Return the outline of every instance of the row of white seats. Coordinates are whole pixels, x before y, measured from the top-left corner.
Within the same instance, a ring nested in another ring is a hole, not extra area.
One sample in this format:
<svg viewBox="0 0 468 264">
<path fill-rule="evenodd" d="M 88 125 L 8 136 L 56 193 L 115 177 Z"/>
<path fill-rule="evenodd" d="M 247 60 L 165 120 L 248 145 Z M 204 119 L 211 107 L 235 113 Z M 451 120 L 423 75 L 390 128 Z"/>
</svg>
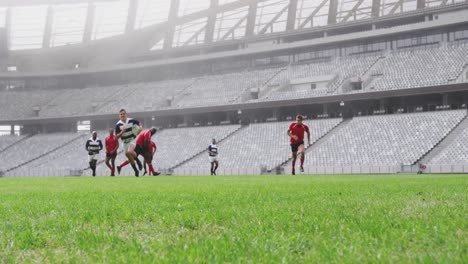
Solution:
<svg viewBox="0 0 468 264">
<path fill-rule="evenodd" d="M 453 165 L 464 164 L 468 162 L 468 128 L 462 131 L 454 140 L 452 143 L 447 146 L 439 153 L 429 161 L 429 164 L 448 165 Z"/>
<path fill-rule="evenodd" d="M 319 145 L 310 149 L 307 153 L 305 167 L 328 166 L 359 166 L 364 165 L 368 166 L 383 165 L 409 165 L 413 164 L 436 145 L 441 140 L 466 116 L 466 110 L 449 111 L 371 116 L 354 118 L 334 133 Z M 291 170 L 291 164 L 287 164 L 287 171 Z"/>
<path fill-rule="evenodd" d="M 141 83 L 133 84 L 121 90 L 121 93 L 114 103 L 110 104 L 104 105 L 99 109 L 99 112 L 104 113 L 115 113 L 119 109 L 115 109 L 114 105 L 118 105 L 130 112 L 139 112 L 160 109 L 167 108 L 168 106 L 167 100 L 171 101 L 192 85 L 198 78 L 187 78 L 185 79 L 181 79 L 158 81 L 147 83 Z"/>
<path fill-rule="evenodd" d="M 264 101 L 271 101 L 292 99 L 299 98 L 317 97 L 343 93 L 339 88 L 344 84 L 345 80 L 354 77 L 358 77 L 364 75 L 370 68 L 380 57 L 380 56 L 373 55 L 356 58 L 336 58 L 329 62 L 325 62 L 291 65 L 286 72 L 286 78 L 290 80 L 314 77 L 327 76 L 336 76 L 328 84 L 326 88 L 322 88 L 303 90 L 296 90 L 294 86 L 291 86 L 286 88 L 282 87 L 269 93 L 269 94 L 259 100 Z"/>
<path fill-rule="evenodd" d="M 0 92 L 0 104 L 2 107 L 2 111 L 0 111 L 0 120 L 13 120 L 25 118 L 30 118 L 35 116 L 34 107 L 40 107 L 47 104 L 49 102 L 57 95 L 54 91 L 24 91 L 20 92 L 14 91 L 4 91 Z"/>
<path fill-rule="evenodd" d="M 11 155 L 18 163 L 14 164 L 7 163 L 3 165 L 3 170 L 10 168 L 23 162 L 39 156 L 38 150 L 43 150 L 43 153 L 47 152 L 54 148 L 60 148 L 8 173 L 8 176 L 22 176 L 26 175 L 37 176 L 46 176 L 46 174 L 58 171 L 68 174 L 72 171 L 82 171 L 88 168 L 88 156 L 85 148 L 85 144 L 90 135 L 71 133 L 67 134 L 47 134 L 34 136 L 24 144 L 21 144 L 10 151 L 16 152 Z M 225 125 L 223 126 L 200 127 L 178 128 L 161 130 L 153 137 L 153 141 L 157 144 L 157 151 L 153 162 L 157 170 L 166 169 L 171 168 L 205 150 L 211 142 L 212 137 L 220 141 L 240 128 L 240 125 Z M 110 172 L 103 162 L 98 166 L 97 175 L 108 175 Z M 116 162 L 116 166 L 122 163 L 126 158 L 122 152 L 124 145 L 120 144 L 120 153 L 117 157 Z M 122 171 L 122 175 L 133 175 L 133 171 L 130 166 L 126 166 Z M 98 137 L 104 142 L 107 135 L 107 131 L 98 131 Z M 103 161 L 105 158 L 105 150 L 98 155 L 98 160 Z M 37 146 L 36 151 L 32 151 L 25 146 Z M 68 144 L 64 145 L 70 139 L 76 139 Z M 46 148 L 41 144 L 48 144 Z M 89 170 L 84 174 L 90 174 Z M 15 153 L 19 151 L 21 149 L 21 153 Z M 6 155 L 10 155 L 9 151 Z"/>
<path fill-rule="evenodd" d="M 219 141 L 220 140 L 225 138 L 239 129 L 241 125 L 224 125 L 222 126 L 194 127 L 184 128 L 165 129 L 155 135 L 154 139 L 157 145 L 157 151 L 154 160 L 155 163 L 158 168 L 169 169 L 194 156 L 205 149 L 210 145 L 213 138 Z"/>
<path fill-rule="evenodd" d="M 175 106 L 180 108 L 187 107 L 201 107 L 211 105 L 219 105 L 237 103 L 241 103 L 241 97 L 243 93 L 250 93 L 250 89 L 256 88 L 260 89 L 279 72 L 282 71 L 282 68 L 270 68 L 266 69 L 249 70 L 240 72 L 211 75 L 208 75 L 198 79 L 193 85 L 182 94 L 182 99 L 178 101 Z"/>
<path fill-rule="evenodd" d="M 289 138 L 286 133 L 291 122 L 286 122 L 262 123 L 252 124 L 242 129 L 218 145 L 219 151 L 219 162 L 223 168 L 230 168 L 234 169 L 239 168 L 255 168 L 264 167 L 271 169 L 279 165 L 291 157 Z M 325 119 L 321 120 L 307 120 L 305 123 L 310 126 L 311 138 L 311 143 L 313 143 L 327 133 L 342 121 L 342 119 Z M 208 161 L 208 153 L 206 152 L 178 167 L 176 171 L 208 168 L 210 165 Z"/>
<path fill-rule="evenodd" d="M 283 100 L 316 97 L 340 94 L 344 92 L 341 88 L 349 78 L 370 75 L 379 77 L 358 92 L 421 87 L 446 84 L 456 81 L 468 61 L 468 45 L 456 45 L 417 50 L 390 52 L 383 57 L 379 55 L 372 55 L 357 57 L 344 57 L 334 58 L 327 62 L 304 63 L 261 69 L 249 69 L 242 71 L 170 80 L 92 88 L 76 89 L 25 91 L 20 92 L 6 91 L 0 92 L 0 104 L 5 106 L 0 115 L 0 119 L 6 120 L 35 117 L 34 107 L 39 107 L 39 117 L 70 116 L 101 113 L 117 113 L 116 105 L 126 108 L 129 112 L 155 110 L 167 108 L 182 108 L 250 102 Z M 299 90 L 285 85 L 291 80 L 322 76 L 335 76 L 328 84 L 326 88 Z M 260 99 L 249 99 L 251 89 L 260 89 Z M 170 107 L 167 101 L 171 101 Z"/>
<path fill-rule="evenodd" d="M 328 136 L 308 150 L 305 165 L 306 167 L 343 166 L 380 166 L 409 165 L 413 164 L 443 139 L 466 115 L 466 110 L 445 111 L 360 117 L 355 117 L 333 130 L 343 120 L 339 119 L 305 120 L 311 129 L 311 142 L 313 143 L 330 132 Z M 167 129 L 158 132 L 153 138 L 158 147 L 153 163 L 158 170 L 175 168 L 175 173 L 209 168 L 207 148 L 213 138 L 219 140 L 224 139 L 218 144 L 220 165 L 226 169 L 250 169 L 263 167 L 267 169 L 272 169 L 288 160 L 291 154 L 287 135 L 285 135 L 290 121 L 253 124 L 242 128 L 238 125 L 181 128 Z M 3 152 L 1 156 L 9 158 L 0 159 L 0 171 L 4 171 L 27 161 L 32 161 L 27 164 L 9 172 L 10 176 L 46 176 L 50 174 L 65 173 L 75 170 L 82 170 L 88 167 L 87 154 L 84 147 L 88 135 L 73 133 L 53 133 L 36 135 L 25 139 Z M 466 130 L 453 143 L 431 161 L 431 163 L 446 164 L 465 161 L 468 143 L 468 131 Z M 109 175 L 108 169 L 103 164 L 98 167 L 98 175 Z M 0 137 L 0 145 L 9 145 L 11 137 Z M 133 175 L 132 170 L 129 165 L 122 174 Z M 121 153 L 117 159 L 117 164 L 125 160 L 125 156 Z M 103 140 L 108 132 L 102 131 L 98 136 Z M 100 156 L 100 161 L 106 157 L 103 151 Z M 286 169 L 290 170 L 290 164 L 286 164 Z"/>
<path fill-rule="evenodd" d="M 374 70 L 374 74 L 380 74 L 381 76 L 378 80 L 373 83 L 371 88 L 375 90 L 388 90 L 429 86 L 448 84 L 456 80 L 458 76 L 462 73 L 463 68 L 468 62 L 468 45 L 453 46 L 398 52 L 389 54 Z"/>
<path fill-rule="evenodd" d="M 86 140 L 91 136 L 86 134 L 79 135 L 72 133 L 70 133 L 78 137 L 74 141 L 64 146 L 63 146 L 57 144 L 56 147 L 60 147 L 59 149 L 35 160 L 8 173 L 8 176 L 45 176 L 48 174 L 54 175 L 55 172 L 67 173 L 64 176 L 68 175 L 71 170 L 83 170 L 89 166 L 87 156 L 88 154 L 85 148 Z M 56 138 L 53 134 L 49 137 Z"/>
<path fill-rule="evenodd" d="M 53 133 L 51 134 L 41 134 L 35 135 L 24 140 L 13 146 L 2 153 L 2 157 L 5 157 L 0 159 L 0 170 L 4 171 L 15 167 L 23 163 L 31 160 L 47 153 L 57 148 L 62 146 L 75 139 L 76 139 L 82 135 L 74 133 Z"/>
<path fill-rule="evenodd" d="M 23 139 L 25 136 L 7 135 L 3 135 L 5 136 L 0 136 L 0 152 L 4 150 L 5 148 L 9 147 L 19 141 Z"/>
</svg>

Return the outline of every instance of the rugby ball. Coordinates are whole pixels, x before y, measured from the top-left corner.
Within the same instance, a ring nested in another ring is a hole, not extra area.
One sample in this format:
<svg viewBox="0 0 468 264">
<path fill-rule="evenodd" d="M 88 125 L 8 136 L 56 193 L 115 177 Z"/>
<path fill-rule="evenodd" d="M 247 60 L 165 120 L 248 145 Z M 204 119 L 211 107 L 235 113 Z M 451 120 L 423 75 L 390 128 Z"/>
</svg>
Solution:
<svg viewBox="0 0 468 264">
<path fill-rule="evenodd" d="M 139 126 L 137 125 L 133 125 L 132 130 L 132 131 L 135 136 L 139 136 L 138 135 L 141 131 Z"/>
</svg>

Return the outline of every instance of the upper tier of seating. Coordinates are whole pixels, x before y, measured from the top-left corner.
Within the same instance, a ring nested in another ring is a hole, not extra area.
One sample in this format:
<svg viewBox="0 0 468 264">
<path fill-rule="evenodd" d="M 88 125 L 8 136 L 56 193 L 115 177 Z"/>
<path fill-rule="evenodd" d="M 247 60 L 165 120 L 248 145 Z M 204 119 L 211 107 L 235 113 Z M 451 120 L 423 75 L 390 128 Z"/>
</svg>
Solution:
<svg viewBox="0 0 468 264">
<path fill-rule="evenodd" d="M 426 49 L 397 52 L 389 55 L 371 72 L 378 78 L 366 88 L 373 90 L 387 90 L 409 88 L 415 88 L 427 86 L 443 85 L 455 82 L 462 72 L 464 67 L 468 62 L 468 47 L 464 45 L 459 46 L 454 46 L 442 47 L 435 49 Z"/>
<path fill-rule="evenodd" d="M 301 63 L 268 68 L 256 68 L 227 73 L 209 74 L 196 77 L 103 87 L 76 89 L 25 91 L 0 91 L 0 104 L 5 106 L 0 113 L 0 120 L 13 120 L 25 118 L 89 115 L 108 113 L 115 113 L 124 106 L 130 112 L 177 108 L 186 108 L 243 103 L 255 103 L 261 101 L 285 100 L 317 97 L 347 93 L 356 93 L 449 84 L 464 80 L 460 76 L 465 72 L 468 61 L 468 45 L 461 44 L 456 46 L 444 44 L 440 47 L 407 51 L 395 51 L 380 55 L 375 55 L 329 58 L 328 61 Z M 363 86 L 361 90 L 350 89 L 350 82 L 360 78 Z"/>
<path fill-rule="evenodd" d="M 379 60 L 380 56 L 376 56 L 372 56 L 345 58 L 336 58 L 329 62 L 305 63 L 291 65 L 286 72 L 288 80 L 293 82 L 301 79 L 305 81 L 326 76 L 331 78 L 324 87 L 316 88 L 312 89 L 308 84 L 306 89 L 301 88 L 297 88 L 293 85 L 289 85 L 283 86 L 278 89 L 272 91 L 259 99 L 262 101 L 267 101 L 286 100 L 300 98 L 317 97 L 343 93 L 342 89 L 338 89 L 346 82 L 344 81 L 354 77 L 358 77 L 363 75 Z"/>
</svg>

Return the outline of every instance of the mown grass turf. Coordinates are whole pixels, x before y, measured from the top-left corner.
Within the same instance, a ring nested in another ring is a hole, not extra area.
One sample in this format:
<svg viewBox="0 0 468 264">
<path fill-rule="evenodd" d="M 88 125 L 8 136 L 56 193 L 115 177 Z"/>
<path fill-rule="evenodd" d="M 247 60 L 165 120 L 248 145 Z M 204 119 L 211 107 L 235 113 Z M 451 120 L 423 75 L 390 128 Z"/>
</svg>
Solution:
<svg viewBox="0 0 468 264">
<path fill-rule="evenodd" d="M 342 262 L 351 263 L 386 262 L 467 263 L 468 233 L 468 177 L 452 175 L 387 175 L 383 176 L 268 176 L 192 177 L 119 177 L 28 179 L 0 179 L 0 262 L 36 262 L 179 263 L 309 263 Z"/>
</svg>

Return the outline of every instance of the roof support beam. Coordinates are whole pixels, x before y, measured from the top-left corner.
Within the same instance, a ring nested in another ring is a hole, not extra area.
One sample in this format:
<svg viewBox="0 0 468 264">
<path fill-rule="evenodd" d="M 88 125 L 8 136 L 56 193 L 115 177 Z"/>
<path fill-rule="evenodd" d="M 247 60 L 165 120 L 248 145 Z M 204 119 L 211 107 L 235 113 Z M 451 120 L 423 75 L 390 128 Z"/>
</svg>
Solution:
<svg viewBox="0 0 468 264">
<path fill-rule="evenodd" d="M 11 38 L 12 16 L 12 11 L 11 7 L 10 7 L 6 9 L 5 22 L 5 27 L 6 33 L 5 31 L 7 46 L 8 50 L 10 48 Z"/>
<path fill-rule="evenodd" d="M 215 12 L 216 14 L 234 10 L 247 6 L 254 7 L 255 11 L 257 3 L 266 0 L 240 0 L 221 5 L 217 5 L 219 6 L 214 11 L 210 10 L 204 10 L 193 13 L 180 17 L 177 16 L 177 13 L 179 4 L 179 0 L 171 0 L 171 7 L 168 21 L 160 23 L 155 25 L 149 26 L 141 30 L 145 34 L 139 34 L 138 40 L 140 43 L 145 42 L 152 42 L 148 44 L 143 44 L 144 46 L 148 46 L 154 43 L 154 36 L 159 34 L 163 30 L 165 35 L 164 48 L 166 49 L 172 47 L 172 45 L 175 28 L 178 25 L 182 25 L 189 22 L 201 19 L 207 17 L 210 13 Z M 257 14 L 249 13 L 253 15 L 253 19 L 252 32 L 255 25 L 255 15 Z M 246 32 L 249 32 L 247 25 Z M 173 14 L 173 18 L 171 20 L 171 14 Z"/>
<path fill-rule="evenodd" d="M 336 24 L 337 20 L 337 14 L 338 4 L 338 0 L 330 0 L 329 5 L 328 21 L 328 25 L 335 24 Z"/>
<path fill-rule="evenodd" d="M 168 21 L 168 29 L 165 33 L 163 49 L 167 49 L 172 48 L 175 29 L 175 21 L 177 20 L 179 7 L 180 1 L 178 0 L 172 0 L 169 12 Z"/>
<path fill-rule="evenodd" d="M 303 21 L 299 27 L 299 29 L 303 29 L 311 20 L 312 22 L 314 17 L 329 0 L 322 0 L 322 1 L 310 15 Z"/>
<path fill-rule="evenodd" d="M 351 16 L 356 15 L 356 11 L 361 5 L 364 1 L 365 0 L 359 0 L 355 5 L 348 13 L 343 19 L 343 20 L 339 22 L 347 22 Z"/>
<path fill-rule="evenodd" d="M 424 0 L 417 0 L 417 9 L 421 9 L 425 8 L 426 1 Z"/>
<path fill-rule="evenodd" d="M 82 3 L 97 2 L 117 2 L 121 0 L 0 0 L 0 6 L 23 6 L 44 5 L 53 5 L 72 4 Z"/>
<path fill-rule="evenodd" d="M 139 35 L 138 39 L 137 50 L 148 50 L 144 47 L 151 47 L 161 39 L 160 34 L 164 34 L 164 49 L 168 49 L 172 47 L 175 29 L 176 25 L 182 25 L 192 21 L 207 17 L 211 13 L 216 13 L 216 14 L 234 10 L 247 6 L 253 7 L 256 9 L 257 2 L 266 1 L 264 0 L 241 0 L 217 6 L 215 10 L 208 9 L 189 14 L 181 17 L 177 16 L 179 4 L 179 0 L 172 0 L 168 21 L 147 27 L 141 30 L 144 34 Z M 254 24 L 255 22 L 255 14 L 253 18 Z M 253 30 L 254 25 L 253 23 L 252 32 Z"/>
<path fill-rule="evenodd" d="M 214 32 L 216 20 L 217 15 L 216 10 L 218 6 L 218 0 L 211 0 L 210 3 L 210 13 L 208 16 L 206 28 L 205 37 L 204 43 L 212 43 L 213 41 Z"/>
<path fill-rule="evenodd" d="M 399 0 L 391 10 L 389 13 L 389 15 L 393 15 L 398 9 L 399 8 L 401 8 L 403 1 L 404 0 Z"/>
<path fill-rule="evenodd" d="M 229 36 L 233 34 L 236 29 L 246 20 L 247 20 L 248 14 L 242 18 L 223 35 L 219 40 L 226 40 Z"/>
<path fill-rule="evenodd" d="M 86 18 L 84 31 L 83 38 L 83 42 L 87 42 L 91 41 L 92 34 L 94 21 L 95 13 L 95 8 L 96 10 L 94 3 L 90 2 L 88 5 L 87 12 L 87 16 Z"/>
<path fill-rule="evenodd" d="M 376 18 L 380 16 L 380 10 L 381 0 L 372 0 L 372 4 L 371 13 L 372 18 Z"/>
<path fill-rule="evenodd" d="M 290 0 L 288 10 L 288 14 L 287 21 L 286 30 L 294 30 L 295 28 L 295 23 L 296 19 L 297 9 L 298 0 Z"/>
<path fill-rule="evenodd" d="M 281 9 L 266 25 L 257 33 L 260 34 L 265 34 L 269 28 L 273 28 L 273 24 L 279 19 L 288 8 L 289 6 L 287 5 Z"/>
<path fill-rule="evenodd" d="M 193 40 L 197 39 L 197 38 L 200 34 L 206 30 L 207 26 L 205 24 L 205 26 L 201 28 L 197 31 L 186 41 L 182 44 L 182 46 L 186 46 L 190 44 Z"/>
<path fill-rule="evenodd" d="M 126 26 L 125 30 L 125 34 L 127 34 L 135 30 L 135 24 L 138 6 L 138 0 L 130 0 L 127 18 Z"/>
<path fill-rule="evenodd" d="M 247 37 L 252 36 L 254 35 L 254 31 L 257 13 L 257 7 L 258 1 L 255 0 L 250 2 L 249 7 L 248 15 L 247 19 L 246 32 L 245 36 Z"/>
<path fill-rule="evenodd" d="M 43 43 L 42 47 L 44 48 L 48 48 L 50 47 L 50 43 L 52 31 L 53 21 L 53 13 L 54 11 L 52 6 L 49 6 L 47 10 L 45 26 L 43 39 Z"/>
</svg>

